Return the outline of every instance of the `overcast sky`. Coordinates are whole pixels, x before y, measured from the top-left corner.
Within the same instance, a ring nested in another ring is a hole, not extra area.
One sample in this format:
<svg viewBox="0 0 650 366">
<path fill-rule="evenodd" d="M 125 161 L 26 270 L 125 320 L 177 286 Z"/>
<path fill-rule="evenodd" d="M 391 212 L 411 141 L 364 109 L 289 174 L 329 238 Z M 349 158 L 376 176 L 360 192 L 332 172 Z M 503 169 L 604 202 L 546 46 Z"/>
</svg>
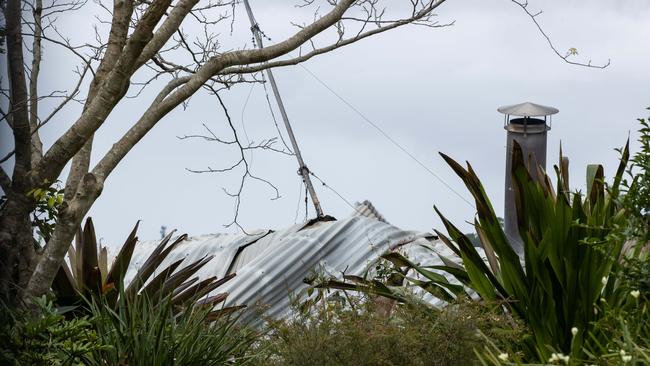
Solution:
<svg viewBox="0 0 650 366">
<path fill-rule="evenodd" d="M 560 142 L 571 163 L 572 183 L 577 190 L 583 186 L 585 166 L 591 163 L 603 163 L 608 177 L 615 171 L 618 156 L 614 149 L 623 145 L 628 136 L 637 139 L 638 118 L 650 115 L 644 108 L 650 106 L 650 0 L 607 1 L 581 0 L 562 1 L 529 0 L 531 8 L 545 10 L 538 20 L 561 52 L 577 47 L 577 60 L 590 60 L 597 65 L 611 59 L 611 65 L 603 70 L 568 65 L 556 56 L 525 13 L 508 0 L 449 0 L 437 10 L 440 22 L 456 22 L 451 28 L 404 27 L 310 60 L 304 66 L 381 128 L 464 197 L 469 197 L 460 181 L 438 155 L 439 150 L 461 161 L 470 161 L 483 182 L 497 212 L 503 213 L 505 138 L 502 116 L 496 110 L 499 106 L 530 101 L 559 108 L 548 136 L 548 161 L 555 164 Z M 196 175 L 185 170 L 226 167 L 236 161 L 236 152 L 227 146 L 200 141 L 179 140 L 177 136 L 202 132 L 202 122 L 227 135 L 225 116 L 214 98 L 200 94 L 191 99 L 187 110 L 178 109 L 168 115 L 133 150 L 108 179 L 104 191 L 90 212 L 105 243 L 121 243 L 137 219 L 142 220 L 140 238 L 157 239 L 161 224 L 193 235 L 237 230 L 223 227 L 233 219 L 234 200 L 224 194 L 221 187 L 236 188 L 239 173 Z M 427 230 L 441 226 L 433 210 L 434 203 L 458 225 L 473 218 L 474 210 L 389 141 L 298 65 L 274 71 L 303 155 L 310 169 L 350 202 L 370 200 L 389 222 L 406 229 Z M 300 180 L 294 158 L 266 152 L 253 153 L 252 171 L 277 186 L 282 198 L 272 201 L 273 191 L 255 180 L 246 183 L 239 220 L 246 229 L 286 227 L 304 218 L 304 202 L 299 204 Z M 255 141 L 276 135 L 262 85 L 242 85 L 222 94 L 237 127 Z M 275 42 L 296 32 L 291 21 L 307 21 L 313 16 L 290 1 L 250 1 L 264 32 Z M 117 107 L 95 139 L 94 160 L 98 159 L 132 123 L 153 96 L 146 93 Z M 70 57 L 55 48 L 45 50 L 46 63 L 41 84 L 43 90 L 69 88 Z M 223 42 L 230 47 L 250 46 L 249 26 L 242 6 L 238 7 L 232 35 L 225 33 Z M 317 184 L 316 188 L 326 214 L 345 218 L 352 209 L 333 192 Z M 61 30 L 92 36 L 93 17 L 87 16 L 98 8 L 92 2 L 87 10 L 64 20 Z M 71 123 L 78 110 L 72 108 L 41 131 L 48 145 Z M 7 129 L 3 124 L 1 154 L 12 149 Z"/>
</svg>

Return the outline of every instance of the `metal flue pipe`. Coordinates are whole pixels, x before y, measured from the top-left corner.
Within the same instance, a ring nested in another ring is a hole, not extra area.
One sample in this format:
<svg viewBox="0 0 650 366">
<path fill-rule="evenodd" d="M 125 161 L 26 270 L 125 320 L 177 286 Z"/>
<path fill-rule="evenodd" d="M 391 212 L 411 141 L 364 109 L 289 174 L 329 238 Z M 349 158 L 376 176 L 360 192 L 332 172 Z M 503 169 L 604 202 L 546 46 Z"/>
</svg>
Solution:
<svg viewBox="0 0 650 366">
<path fill-rule="evenodd" d="M 519 232 L 515 199 L 514 184 L 512 174 L 512 165 L 513 151 L 515 142 L 519 144 L 527 164 L 532 163 L 528 168 L 529 172 L 533 178 L 537 177 L 536 163 L 546 170 L 547 133 L 551 128 L 549 122 L 552 115 L 558 113 L 558 109 L 528 102 L 519 104 L 501 107 L 496 110 L 505 115 L 504 128 L 507 132 L 504 208 L 504 223 L 506 235 L 513 247 L 519 254 L 523 254 L 523 244 Z"/>
<path fill-rule="evenodd" d="M 284 105 L 271 69 L 265 70 L 279 109 L 293 149 L 299 165 L 298 173 L 301 175 L 309 193 L 316 211 L 317 217 L 321 217 L 324 216 L 320 203 L 310 177 L 310 172 L 303 160 L 302 156 L 288 118 Z M 263 48 L 263 40 L 259 26 L 254 17 L 248 0 L 244 0 L 244 4 L 248 15 L 251 26 L 251 30 L 255 39 L 258 48 Z"/>
</svg>

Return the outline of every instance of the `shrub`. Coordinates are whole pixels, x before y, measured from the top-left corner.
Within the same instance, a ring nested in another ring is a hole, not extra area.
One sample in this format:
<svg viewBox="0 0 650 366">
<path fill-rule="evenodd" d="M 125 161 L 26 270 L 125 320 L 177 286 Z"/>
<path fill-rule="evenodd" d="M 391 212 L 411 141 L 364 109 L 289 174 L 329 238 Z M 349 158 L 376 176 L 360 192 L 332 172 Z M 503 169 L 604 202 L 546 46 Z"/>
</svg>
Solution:
<svg viewBox="0 0 650 366">
<path fill-rule="evenodd" d="M 351 307 L 340 302 L 329 301 L 316 304 L 311 312 L 301 312 L 293 319 L 270 322 L 270 333 L 260 345 L 264 356 L 258 361 L 260 365 L 361 365 L 467 365 L 478 364 L 473 349 L 482 345 L 482 340 L 477 334 L 477 329 L 485 332 L 505 347 L 515 343 L 524 333 L 520 325 L 494 311 L 495 305 L 468 302 L 454 304 L 440 311 L 425 307 L 406 304 L 399 305 L 391 315 L 386 316 L 376 310 L 372 302 L 366 301 Z"/>
<path fill-rule="evenodd" d="M 102 344 L 93 327 L 90 319 L 86 317 L 73 318 L 68 320 L 53 306 L 52 302 L 44 298 L 34 299 L 39 311 L 35 313 L 19 312 L 11 313 L 3 309 L 2 324 L 0 328 L 0 365 L 66 365 L 93 364 L 92 356 L 93 352 L 106 351 L 111 347 Z"/>
<path fill-rule="evenodd" d="M 627 163 L 628 147 L 623 150 L 623 158 L 611 185 L 605 184 L 602 166 L 589 166 L 587 173 L 587 193 L 583 196 L 580 192 L 571 194 L 566 184 L 568 175 L 561 164 L 556 166 L 558 181 L 556 190 L 541 168 L 537 168 L 537 179 L 533 179 L 529 173 L 521 150 L 516 144 L 513 156 L 513 177 L 517 207 L 519 231 L 524 246 L 523 265 L 507 239 L 480 181 L 469 164 L 467 170 L 447 156 L 442 155 L 455 172 L 459 175 L 475 198 L 478 214 L 475 226 L 489 260 L 489 267 L 482 259 L 467 237 L 439 213 L 452 241 L 440 232 L 440 237 L 463 259 L 464 269 L 444 268 L 475 290 L 482 299 L 508 299 L 508 308 L 526 322 L 535 337 L 530 345 L 532 357 L 547 360 L 555 350 L 568 354 L 571 349 L 580 350 L 593 321 L 597 321 L 601 315 L 593 309 L 601 298 L 611 303 L 618 303 L 621 293 L 612 274 L 616 273 L 624 241 L 617 229 L 623 224 L 625 216 L 619 202 L 620 183 Z M 576 335 L 571 334 L 574 327 L 579 331 Z"/>
<path fill-rule="evenodd" d="M 107 249 L 98 244 L 92 219 L 88 217 L 83 229 L 79 228 L 75 238 L 75 245 L 71 245 L 68 251 L 69 267 L 66 261 L 62 264 L 54 280 L 52 287 L 59 305 L 84 307 L 86 298 L 98 297 L 114 307 L 118 300 L 118 295 L 124 294 L 131 296 L 140 293 L 155 298 L 163 298 L 169 295 L 173 296 L 174 306 L 193 302 L 198 298 L 213 291 L 226 282 L 234 277 L 234 273 L 219 279 L 215 276 L 199 281 L 194 275 L 207 263 L 211 260 L 213 256 L 206 256 L 185 266 L 182 259 L 170 264 L 164 268 L 159 268 L 172 250 L 187 238 L 186 233 L 172 240 L 175 230 L 164 237 L 141 266 L 130 283 L 125 287 L 124 278 L 138 240 L 136 234 L 139 224 L 137 223 L 120 249 L 111 266 L 109 267 Z M 227 294 L 223 293 L 219 298 L 224 301 Z"/>
<path fill-rule="evenodd" d="M 179 311 L 174 304 L 171 296 L 153 299 L 145 295 L 133 296 L 124 296 L 120 295 L 116 309 L 103 298 L 96 299 L 90 305 L 98 335 L 103 344 L 111 344 L 112 348 L 95 351 L 92 357 L 103 365 L 241 365 L 250 361 L 251 357 L 248 353 L 251 344 L 256 340 L 257 334 L 249 329 L 236 324 L 237 318 L 229 315 L 217 316 L 210 301 L 204 304 L 187 304 Z"/>
<path fill-rule="evenodd" d="M 540 359 L 536 361 L 552 364 L 585 365 L 650 365 L 650 302 L 634 289 L 628 294 L 625 300 L 614 305 L 603 302 L 596 307 L 602 315 L 598 320 L 591 325 L 591 329 L 588 335 L 590 341 L 583 344 L 572 342 L 571 349 L 565 354 L 560 350 L 553 349 L 549 359 Z M 502 346 L 498 345 L 486 335 L 485 339 L 485 346 L 478 352 L 478 356 L 485 365 L 523 365 L 526 359 L 515 353 L 510 352 Z"/>
<path fill-rule="evenodd" d="M 628 210 L 629 215 L 627 218 L 628 224 L 626 228 L 628 236 L 638 240 L 642 243 L 646 243 L 650 238 L 650 119 L 638 119 L 641 125 L 639 130 L 640 136 L 638 140 L 641 149 L 633 156 L 627 173 L 629 178 L 623 181 L 623 186 L 627 189 L 623 198 L 623 203 Z"/>
</svg>

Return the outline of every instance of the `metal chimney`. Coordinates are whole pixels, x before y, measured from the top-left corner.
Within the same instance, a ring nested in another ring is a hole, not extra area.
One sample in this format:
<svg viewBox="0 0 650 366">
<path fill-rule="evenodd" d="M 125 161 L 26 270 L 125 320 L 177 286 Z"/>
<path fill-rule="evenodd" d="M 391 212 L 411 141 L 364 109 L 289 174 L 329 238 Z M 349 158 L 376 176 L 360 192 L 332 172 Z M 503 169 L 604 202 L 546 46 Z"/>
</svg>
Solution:
<svg viewBox="0 0 650 366">
<path fill-rule="evenodd" d="M 504 114 L 504 128 L 507 132 L 506 169 L 505 180 L 505 200 L 504 210 L 505 232 L 513 248 L 519 253 L 523 253 L 523 245 L 517 228 L 517 218 L 511 172 L 514 140 L 521 146 L 525 161 L 533 163 L 528 166 L 529 171 L 533 178 L 537 176 L 534 162 L 546 169 L 547 131 L 551 130 L 551 116 L 559 112 L 556 108 L 526 102 L 520 104 L 500 107 L 497 111 Z"/>
</svg>

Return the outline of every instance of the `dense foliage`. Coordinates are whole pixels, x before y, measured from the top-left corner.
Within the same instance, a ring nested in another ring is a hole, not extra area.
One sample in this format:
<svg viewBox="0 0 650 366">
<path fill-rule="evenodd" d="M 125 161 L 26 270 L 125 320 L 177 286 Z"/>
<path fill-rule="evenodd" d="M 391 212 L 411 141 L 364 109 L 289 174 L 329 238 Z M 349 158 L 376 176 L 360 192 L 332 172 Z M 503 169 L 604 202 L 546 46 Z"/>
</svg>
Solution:
<svg viewBox="0 0 650 366">
<path fill-rule="evenodd" d="M 68 263 L 64 262 L 58 272 L 52 287 L 59 305 L 70 306 L 84 306 L 89 298 L 99 298 L 115 309 L 120 295 L 134 296 L 139 294 L 154 298 L 172 297 L 172 303 L 177 306 L 193 302 L 197 299 L 213 291 L 236 275 L 232 274 L 219 279 L 215 276 L 199 281 L 195 274 L 212 259 L 212 256 L 206 256 L 184 266 L 183 259 L 174 262 L 163 268 L 159 268 L 173 249 L 187 239 L 186 233 L 173 238 L 175 230 L 166 235 L 149 255 L 128 285 L 124 281 L 138 239 L 136 235 L 139 223 L 135 225 L 116 256 L 109 267 L 107 249 L 98 243 L 92 220 L 89 216 L 82 231 L 80 227 L 75 237 L 75 244 L 68 249 Z M 224 301 L 228 293 L 222 293 L 210 298 L 214 306 Z M 229 309 L 236 310 L 237 306 Z"/>
<path fill-rule="evenodd" d="M 92 324 L 92 320 L 85 316 L 77 317 L 67 320 L 61 312 L 53 306 L 52 302 L 43 297 L 35 301 L 38 306 L 38 312 L 32 313 L 24 311 L 10 312 L 8 308 L 3 307 L 0 328 L 0 365 L 69 365 L 92 364 L 92 353 L 107 351 L 111 346 L 102 343 Z"/>
<path fill-rule="evenodd" d="M 622 203 L 628 208 L 629 217 L 626 234 L 629 237 L 642 241 L 646 241 L 650 239 L 650 120 L 642 119 L 637 119 L 641 125 L 639 142 L 640 146 L 639 150 L 632 158 L 628 173 L 629 180 L 625 179 L 623 183 L 627 191 Z"/>
<path fill-rule="evenodd" d="M 97 334 L 101 342 L 112 347 L 107 350 L 103 349 L 94 352 L 93 359 L 104 365 L 141 365 L 145 366 L 182 365 L 240 365 L 245 364 L 252 358 L 246 354 L 256 337 L 255 333 L 236 324 L 237 317 L 223 316 L 214 319 L 213 304 L 186 305 L 181 312 L 177 312 L 170 296 L 152 299 L 146 296 L 136 296 L 129 299 L 121 296 L 117 309 L 113 310 L 112 305 L 100 300 L 93 303 L 91 307 Z"/>
<path fill-rule="evenodd" d="M 236 324 L 238 318 L 227 315 L 215 317 L 212 303 L 188 305 L 180 309 L 176 308 L 169 296 L 152 300 L 143 295 L 132 297 L 121 297 L 116 309 L 103 298 L 97 298 L 89 304 L 90 314 L 82 316 L 77 313 L 66 312 L 67 318 L 45 298 L 38 300 L 39 308 L 35 312 L 3 313 L 3 322 L 0 328 L 0 365 L 140 365 L 155 366 L 178 365 L 246 365 L 252 358 L 249 349 L 257 337 L 256 333 L 241 325 Z"/>
<path fill-rule="evenodd" d="M 474 197 L 477 205 L 478 217 L 475 226 L 490 265 L 486 264 L 468 239 L 440 213 L 440 215 L 453 242 L 440 232 L 441 238 L 463 259 L 464 269 L 460 271 L 454 267 L 453 274 L 485 299 L 508 299 L 508 308 L 526 322 L 533 334 L 530 344 L 530 355 L 546 359 L 557 350 L 568 355 L 572 348 L 579 351 L 594 321 L 600 319 L 600 313 L 593 310 L 598 301 L 619 302 L 621 294 L 611 273 L 616 273 L 624 241 L 617 231 L 624 223 L 624 212 L 619 204 L 620 185 L 627 163 L 628 151 L 626 145 L 619 168 L 612 184 L 605 186 L 602 166 L 589 166 L 587 174 L 587 191 L 584 196 L 578 192 L 571 194 L 566 184 L 568 172 L 562 171 L 562 164 L 558 164 L 557 187 L 553 187 L 542 169 L 537 170 L 537 180 L 531 176 L 520 148 L 516 145 L 513 157 L 513 173 L 520 236 L 524 247 L 523 264 L 507 239 L 480 181 L 469 165 L 466 170 L 449 157 L 443 156 L 464 182 Z M 579 331 L 576 335 L 571 334 L 574 327 Z"/>
<path fill-rule="evenodd" d="M 469 365 L 478 364 L 478 360 L 472 350 L 484 343 L 478 330 L 490 335 L 501 346 L 515 344 L 524 331 L 517 323 L 494 311 L 495 304 L 463 302 L 436 312 L 427 307 L 408 305 L 397 306 L 390 315 L 378 310 L 375 301 L 350 302 L 334 297 L 313 306 L 307 311 L 301 311 L 295 317 L 285 320 L 270 322 L 270 334 L 261 344 L 263 358 L 259 361 L 259 365 L 294 365 L 299 366 L 324 365 Z"/>
</svg>

